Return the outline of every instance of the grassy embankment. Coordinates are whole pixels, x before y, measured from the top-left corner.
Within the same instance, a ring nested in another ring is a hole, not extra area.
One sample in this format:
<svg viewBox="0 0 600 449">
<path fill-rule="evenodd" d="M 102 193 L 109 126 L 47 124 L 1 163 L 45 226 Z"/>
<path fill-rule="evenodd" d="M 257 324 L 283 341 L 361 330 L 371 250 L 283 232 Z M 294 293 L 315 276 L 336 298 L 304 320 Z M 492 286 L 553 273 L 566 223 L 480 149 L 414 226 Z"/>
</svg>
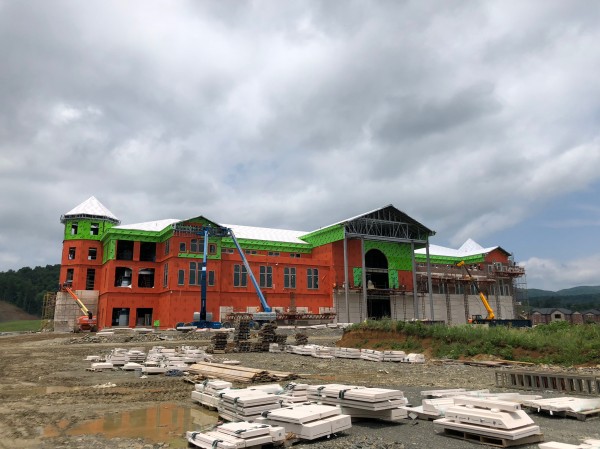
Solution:
<svg viewBox="0 0 600 449">
<path fill-rule="evenodd" d="M 39 331 L 41 326 L 42 320 L 20 320 L 18 321 L 9 321 L 0 323 L 0 332 L 20 332 L 35 331 Z"/>
<path fill-rule="evenodd" d="M 356 324 L 347 329 L 339 346 L 379 349 L 403 350 L 407 352 L 423 352 L 432 357 L 439 358 L 470 358 L 484 355 L 509 360 L 565 365 L 600 364 L 600 324 L 572 325 L 566 322 L 558 322 L 529 329 L 522 329 L 503 327 L 488 327 L 468 325 L 457 326 L 427 325 L 416 323 L 387 320 L 383 319 Z"/>
</svg>

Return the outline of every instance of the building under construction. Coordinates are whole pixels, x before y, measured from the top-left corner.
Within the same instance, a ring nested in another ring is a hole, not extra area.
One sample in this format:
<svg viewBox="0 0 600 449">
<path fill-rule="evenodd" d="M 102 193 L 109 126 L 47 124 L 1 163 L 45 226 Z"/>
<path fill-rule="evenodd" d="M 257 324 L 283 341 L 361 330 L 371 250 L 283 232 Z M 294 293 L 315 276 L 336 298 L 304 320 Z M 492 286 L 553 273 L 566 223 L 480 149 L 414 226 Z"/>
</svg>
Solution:
<svg viewBox="0 0 600 449">
<path fill-rule="evenodd" d="M 60 217 L 64 227 L 60 283 L 70 287 L 97 319 L 99 329 L 118 326 L 155 326 L 166 328 L 192 320 L 195 312 L 199 312 L 202 271 L 206 247 L 206 311 L 209 319 L 220 322 L 230 312 L 254 312 L 262 307 L 247 269 L 254 275 L 265 300 L 274 311 L 313 315 L 335 313 L 339 322 L 358 322 L 370 318 L 390 317 L 401 320 L 432 320 L 458 324 L 467 322 L 471 315 L 485 314 L 476 290 L 485 291 L 498 318 L 511 319 L 515 317 L 516 286 L 519 279 L 524 279 L 524 271 L 514 263 L 510 253 L 499 247 L 483 248 L 471 240 L 457 250 L 430 245 L 429 240 L 435 233 L 391 204 L 309 232 L 220 224 L 202 216 L 182 220 L 170 219 L 125 225 L 95 198 L 91 197 Z M 56 299 L 55 330 L 68 330 L 78 318 L 78 305 L 64 292 L 59 292 Z M 205 245 L 202 229 L 230 229 L 231 235 L 210 235 Z M 472 273 L 467 277 L 455 264 L 465 260 Z M 236 247 L 238 241 L 249 266 L 244 264 Z"/>
</svg>

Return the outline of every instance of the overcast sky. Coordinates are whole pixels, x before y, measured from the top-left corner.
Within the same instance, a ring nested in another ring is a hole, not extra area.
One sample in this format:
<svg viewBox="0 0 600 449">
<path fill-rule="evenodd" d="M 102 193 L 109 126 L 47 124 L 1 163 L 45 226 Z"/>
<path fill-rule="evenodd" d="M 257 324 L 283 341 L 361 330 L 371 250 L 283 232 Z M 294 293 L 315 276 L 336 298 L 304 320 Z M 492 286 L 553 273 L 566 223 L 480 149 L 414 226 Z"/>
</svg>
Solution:
<svg viewBox="0 0 600 449">
<path fill-rule="evenodd" d="M 125 224 L 169 218 L 183 219 L 203 215 L 218 222 L 309 231 L 390 203 L 436 232 L 431 243 L 457 248 L 469 237 L 486 247 L 500 245 L 526 266 L 528 287 L 554 290 L 579 285 L 600 285 L 600 3 L 586 0 L 408 1 L 221 1 L 56 1 L 0 0 L 0 270 L 59 263 L 63 229 L 58 218 L 93 194 Z"/>
</svg>

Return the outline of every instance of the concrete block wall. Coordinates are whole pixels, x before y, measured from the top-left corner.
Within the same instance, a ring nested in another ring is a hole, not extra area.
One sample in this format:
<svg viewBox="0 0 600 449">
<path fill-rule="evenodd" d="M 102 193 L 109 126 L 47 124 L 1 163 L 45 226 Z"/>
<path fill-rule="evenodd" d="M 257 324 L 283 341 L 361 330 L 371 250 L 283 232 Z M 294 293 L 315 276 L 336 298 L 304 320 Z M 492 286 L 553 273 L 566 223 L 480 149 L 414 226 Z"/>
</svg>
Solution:
<svg viewBox="0 0 600 449">
<path fill-rule="evenodd" d="M 68 293 L 64 292 L 58 292 L 56 302 L 54 317 L 54 332 L 72 332 L 75 328 L 78 317 L 83 315 L 78 305 Z M 84 290 L 77 290 L 75 293 L 86 307 L 96 316 L 99 292 L 96 290 L 92 291 Z"/>
<path fill-rule="evenodd" d="M 431 304 L 428 294 L 418 294 L 419 319 L 432 319 L 436 321 L 444 321 L 452 325 L 466 324 L 469 318 L 473 315 L 479 314 L 485 317 L 487 313 L 478 296 L 470 294 L 467 298 L 467 307 L 465 307 L 465 298 L 463 294 L 454 295 L 436 294 L 432 295 L 433 309 L 433 317 L 431 317 Z M 353 291 L 349 292 L 348 301 L 349 316 L 346 307 L 345 293 L 342 289 L 333 293 L 334 306 L 337 312 L 337 322 L 361 322 L 367 318 L 366 304 L 362 299 L 362 292 Z M 415 319 L 414 304 L 414 298 L 410 292 L 403 295 L 395 295 L 390 297 L 390 307 L 392 320 L 409 321 Z M 514 319 L 515 315 L 512 297 L 508 296 L 500 296 L 489 299 L 491 306 L 499 319 Z"/>
</svg>

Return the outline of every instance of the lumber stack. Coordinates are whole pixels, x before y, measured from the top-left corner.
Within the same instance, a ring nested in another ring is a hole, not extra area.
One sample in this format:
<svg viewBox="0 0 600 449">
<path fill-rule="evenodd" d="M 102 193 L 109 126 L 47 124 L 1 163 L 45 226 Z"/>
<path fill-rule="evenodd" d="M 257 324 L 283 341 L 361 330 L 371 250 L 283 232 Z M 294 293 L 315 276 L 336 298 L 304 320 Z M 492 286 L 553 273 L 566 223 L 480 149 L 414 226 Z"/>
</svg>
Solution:
<svg viewBox="0 0 600 449">
<path fill-rule="evenodd" d="M 190 446 L 194 446 L 205 449 L 214 449 L 219 448 L 226 449 L 249 448 L 259 448 L 265 445 L 282 445 L 286 437 L 285 429 L 282 427 L 251 423 L 247 422 L 238 422 L 236 423 L 226 423 L 218 426 L 207 432 L 196 432 L 190 431 L 186 432 L 186 437 Z"/>
<path fill-rule="evenodd" d="M 254 422 L 283 427 L 285 428 L 286 433 L 292 433 L 296 438 L 310 440 L 328 436 L 334 433 L 343 431 L 351 428 L 351 419 L 349 415 L 342 414 L 339 407 L 317 404 L 301 404 L 265 412 Z"/>
<path fill-rule="evenodd" d="M 223 364 L 202 362 L 193 365 L 189 368 L 189 372 L 209 379 L 221 379 L 233 382 L 250 383 L 275 382 L 290 380 L 294 379 L 298 376 L 290 372 L 270 371 L 257 369 L 240 366 L 234 366 Z"/>
</svg>

